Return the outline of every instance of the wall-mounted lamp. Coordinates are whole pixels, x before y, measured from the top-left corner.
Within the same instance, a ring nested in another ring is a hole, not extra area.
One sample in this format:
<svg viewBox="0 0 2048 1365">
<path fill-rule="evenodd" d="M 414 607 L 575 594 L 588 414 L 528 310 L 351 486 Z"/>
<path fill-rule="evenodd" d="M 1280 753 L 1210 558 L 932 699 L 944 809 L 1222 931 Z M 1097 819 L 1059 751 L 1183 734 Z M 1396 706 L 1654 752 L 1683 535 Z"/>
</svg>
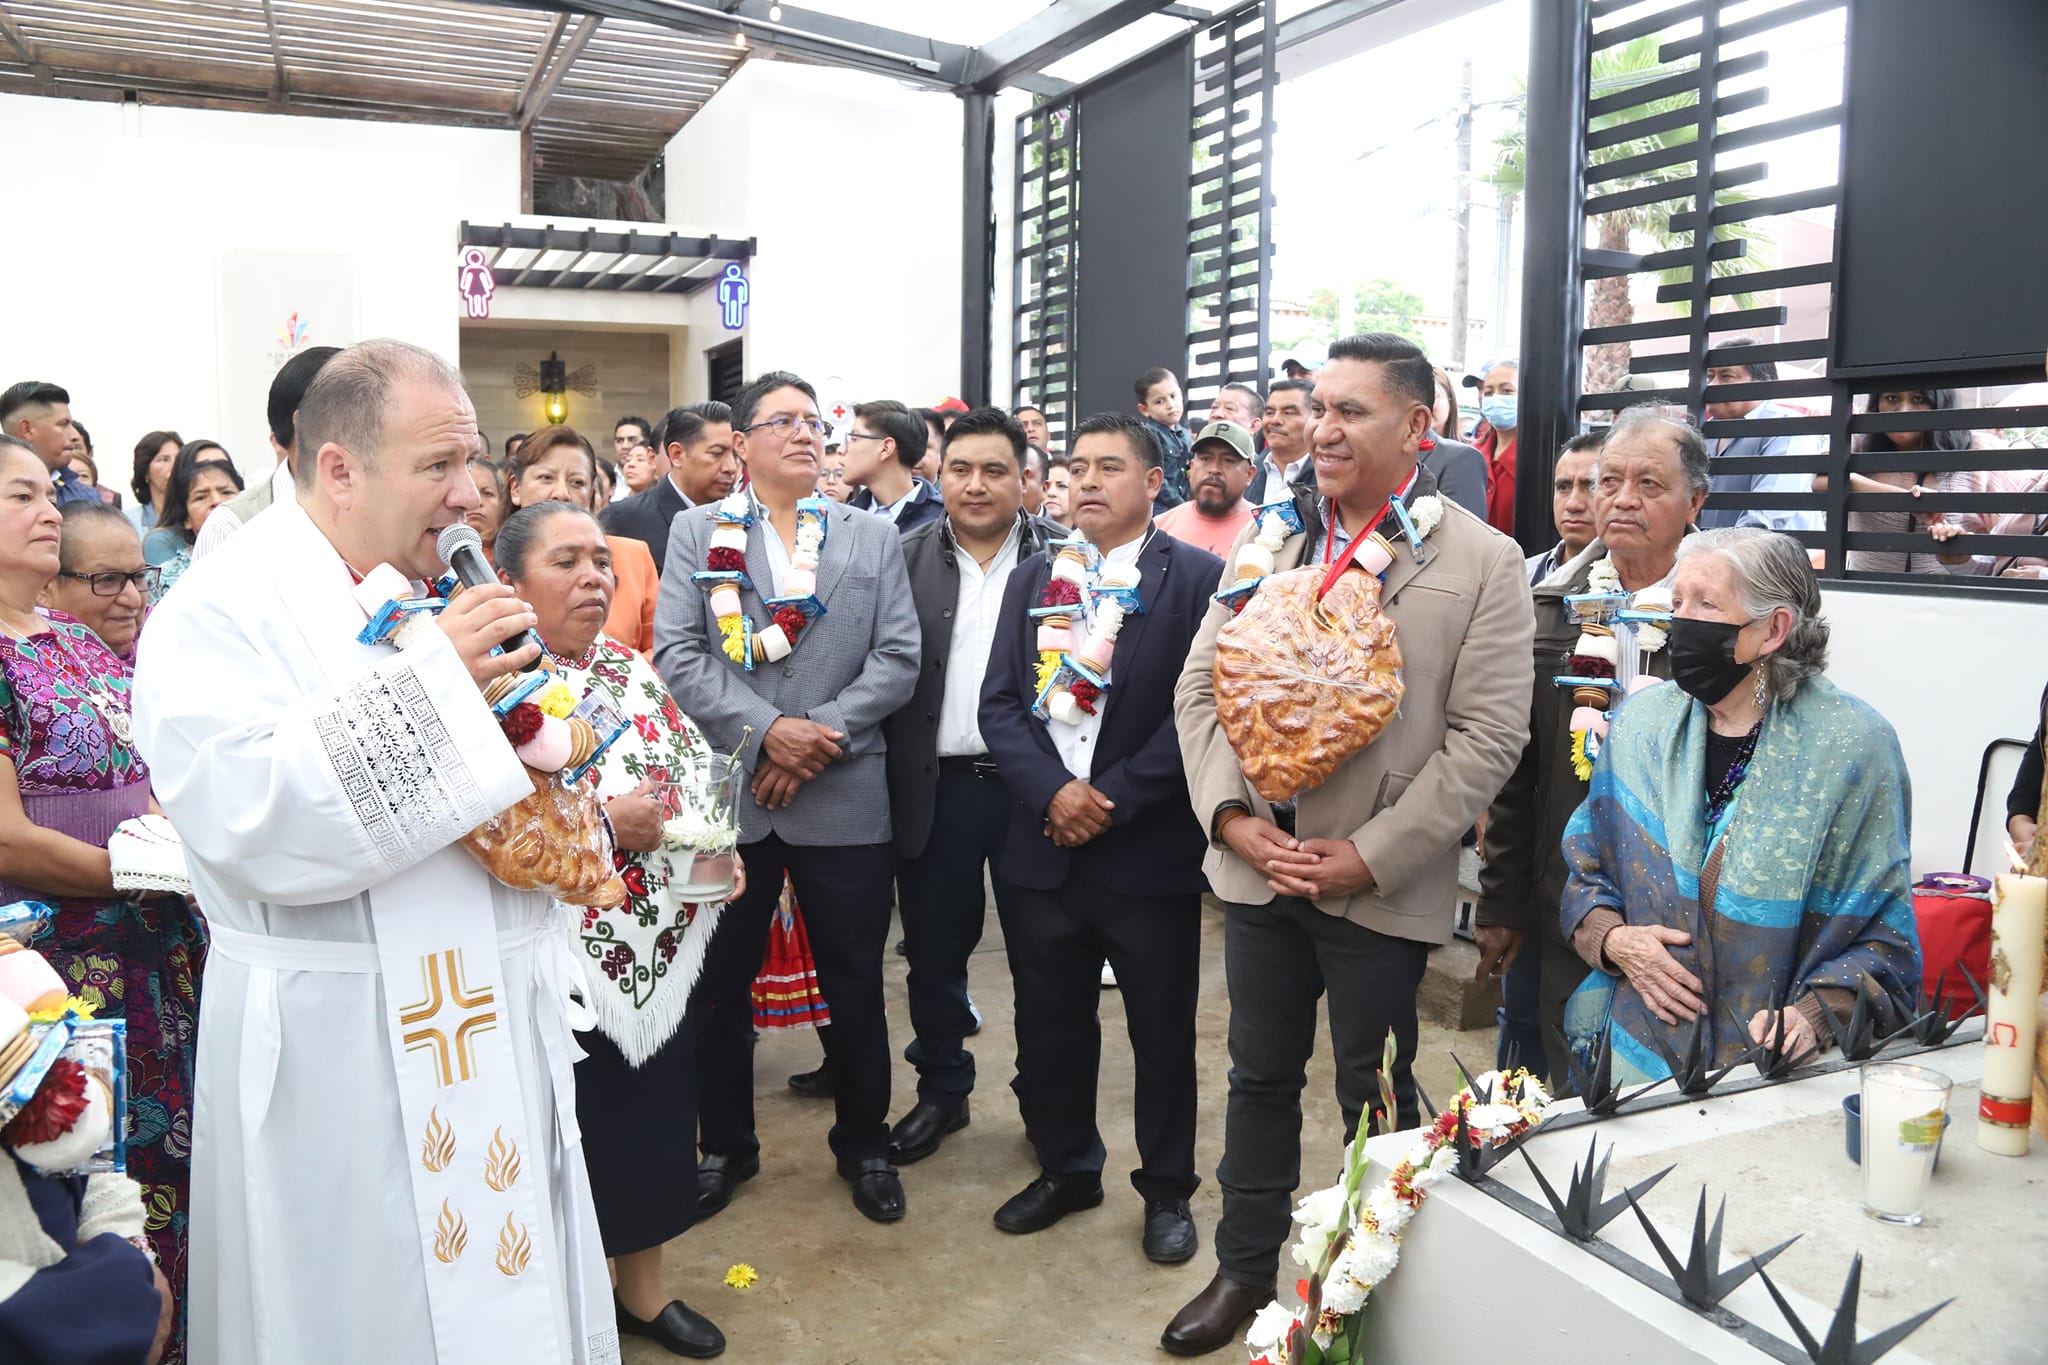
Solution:
<svg viewBox="0 0 2048 1365">
<path fill-rule="evenodd" d="M 551 351 L 549 358 L 540 363 L 540 390 L 544 396 L 544 412 L 550 425 L 566 424 L 567 412 L 566 399 L 567 377 L 566 365 L 555 352 Z"/>
</svg>

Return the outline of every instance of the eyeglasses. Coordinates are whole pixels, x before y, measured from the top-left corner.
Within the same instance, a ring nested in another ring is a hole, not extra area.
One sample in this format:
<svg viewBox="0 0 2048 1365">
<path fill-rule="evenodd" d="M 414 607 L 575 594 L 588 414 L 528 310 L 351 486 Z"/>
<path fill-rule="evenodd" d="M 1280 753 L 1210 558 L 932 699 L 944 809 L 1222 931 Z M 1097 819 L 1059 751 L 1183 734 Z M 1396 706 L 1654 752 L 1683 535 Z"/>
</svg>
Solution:
<svg viewBox="0 0 2048 1365">
<path fill-rule="evenodd" d="M 889 438 L 882 435 L 857 431 L 853 431 L 847 434 L 846 440 L 850 441 L 858 439 L 884 440 Z"/>
<path fill-rule="evenodd" d="M 102 597 L 114 597 L 119 595 L 125 586 L 131 584 L 147 596 L 155 591 L 160 579 L 160 569 L 154 565 L 132 572 L 111 571 L 89 574 L 60 570 L 58 576 L 88 583 L 93 594 Z"/>
<path fill-rule="evenodd" d="M 809 431 L 815 436 L 822 438 L 827 432 L 827 424 L 819 417 L 794 417 L 783 415 L 742 428 L 743 433 L 750 433 L 765 428 L 771 429 L 778 435 L 786 438 L 794 434 L 795 430 L 800 427 Z"/>
</svg>

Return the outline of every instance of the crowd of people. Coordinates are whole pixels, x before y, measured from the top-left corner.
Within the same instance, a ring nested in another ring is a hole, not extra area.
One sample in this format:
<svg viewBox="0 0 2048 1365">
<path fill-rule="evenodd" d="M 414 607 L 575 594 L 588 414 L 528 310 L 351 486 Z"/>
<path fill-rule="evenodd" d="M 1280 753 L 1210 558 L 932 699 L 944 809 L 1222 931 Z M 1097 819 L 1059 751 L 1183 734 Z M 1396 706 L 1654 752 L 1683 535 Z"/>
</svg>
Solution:
<svg viewBox="0 0 2048 1365">
<path fill-rule="evenodd" d="M 248 484 L 218 444 L 153 430 L 135 444 L 131 507 L 101 486 L 64 388 L 32 381 L 0 393 L 0 898 L 53 904 L 35 942 L 83 1003 L 128 1020 L 128 1172 L 147 1235 L 85 1262 L 83 1186 L 8 1158 L 0 1204 L 33 1208 L 48 1236 L 31 1254 L 0 1245 L 0 1344 L 48 1340 L 50 1322 L 91 1321 L 109 1360 L 430 1360 L 460 1331 L 491 1359 L 616 1360 L 620 1332 L 698 1359 L 724 1350 L 722 1331 L 663 1285 L 662 1248 L 731 1204 L 767 1161 L 755 1123 L 753 1054 L 764 960 L 808 983 L 825 1062 L 791 1084 L 833 1101 L 829 1154 L 859 1214 L 889 1224 L 910 1214 L 903 1172 L 969 1125 L 977 1078 L 969 971 L 991 884 L 1015 998 L 1016 1101 L 1040 1174 L 990 1210 L 997 1229 L 1026 1236 L 1107 1199 L 1097 1106 L 1101 986 L 1120 989 L 1135 1069 L 1135 1229 L 1153 1262 L 1194 1258 L 1201 897 L 1222 904 L 1230 1064 L 1213 1281 L 1164 1326 L 1166 1351 L 1215 1352 L 1272 1296 L 1300 1171 L 1303 1074 L 1324 1000 L 1346 1137 L 1368 1113 L 1414 1126 L 1417 995 L 1430 949 L 1450 940 L 1461 846 L 1481 845 L 1480 972 L 1503 977 L 1502 1051 L 1569 1091 L 1573 1062 L 1605 1038 L 1621 1070 L 1656 1078 L 1695 1037 L 1717 1063 L 1770 1036 L 1820 1048 L 1860 995 L 1887 1021 L 1911 1014 L 1922 980 L 1907 871 L 1907 774 L 1890 725 L 1827 680 L 1828 630 L 1808 554 L 1768 510 L 1716 508 L 1713 493 L 1806 491 L 1809 475 L 1715 474 L 1714 455 L 1780 452 L 1783 437 L 1709 444 L 1683 413 L 1636 407 L 1522 474 L 1553 481 L 1556 545 L 1526 557 L 1511 537 L 1518 448 L 1514 360 L 1455 382 L 1408 341 L 1372 333 L 1336 342 L 1320 371 L 1223 387 L 1197 426 L 1169 369 L 1138 374 L 1129 406 L 1053 431 L 1043 410 L 865 401 L 835 433 L 804 378 L 771 370 L 735 397 L 621 420 L 597 440 L 559 424 L 490 444 L 448 365 L 396 341 L 304 351 L 277 372 L 266 413 L 276 466 Z M 1378 603 L 1398 631 L 1405 696 L 1382 732 L 1313 786 L 1268 800 L 1249 779 L 1218 702 L 1218 640 L 1235 618 L 1225 590 L 1302 567 L 1334 579 L 1380 547 Z M 497 679 L 542 662 L 579 695 L 601 695 L 629 724 L 589 770 L 626 898 L 570 910 L 489 877 L 453 841 L 532 789 L 483 697 Z M 739 882 L 724 902 L 688 900 L 664 833 L 664 787 L 714 762 L 738 765 Z M 359 642 L 369 584 L 440 579 L 439 534 L 471 525 L 498 582 L 472 582 L 405 648 Z M 106 845 L 121 822 L 155 812 L 183 838 L 192 895 L 116 893 Z M 895 916 L 908 963 L 910 1102 L 894 1105 L 883 969 Z M 2048 562 L 1949 563 L 1940 547 L 1967 518 L 1915 519 L 1944 570 L 2007 573 Z M 313 1159 L 348 1210 L 346 1229 L 294 1199 Z M 1881 412 L 1951 407 L 1940 390 L 1880 395 Z M 1954 451 L 1953 432 L 1882 434 L 1896 450 Z M 495 1002 L 451 1041 L 421 1021 Z M 1762 362 L 1715 372 L 1717 386 L 1769 380 Z M 1478 389 L 1479 423 L 1462 430 L 1458 388 Z M 1713 402 L 1714 417 L 1767 416 L 1766 406 Z M 445 1171 L 490 1151 L 470 1185 Z"/>
</svg>

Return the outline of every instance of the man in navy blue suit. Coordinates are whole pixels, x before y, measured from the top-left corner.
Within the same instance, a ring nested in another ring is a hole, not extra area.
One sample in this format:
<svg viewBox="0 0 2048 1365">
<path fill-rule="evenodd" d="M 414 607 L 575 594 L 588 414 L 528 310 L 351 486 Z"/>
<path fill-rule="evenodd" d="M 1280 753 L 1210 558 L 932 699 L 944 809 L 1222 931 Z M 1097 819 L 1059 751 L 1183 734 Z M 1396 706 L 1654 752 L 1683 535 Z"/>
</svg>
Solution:
<svg viewBox="0 0 2048 1365">
<path fill-rule="evenodd" d="M 1078 591 L 1093 607 L 1073 610 L 1069 654 L 1083 653 L 1094 631 L 1110 627 L 1092 590 L 1105 571 L 1135 583 L 1144 610 L 1124 613 L 1102 691 L 1084 707 L 1060 706 L 1043 718 L 1035 712 L 1040 620 L 1031 616 L 1055 574 L 1056 550 L 1028 559 L 1009 578 L 982 693 L 979 727 L 1013 802 L 998 874 L 1018 889 L 1008 905 L 998 904 L 1015 986 L 1018 1060 L 1013 1086 L 1042 1174 L 995 1213 L 996 1226 L 1013 1234 L 1039 1231 L 1071 1212 L 1101 1204 L 1105 1150 L 1095 1119 L 1101 1035 L 1098 1013 L 1101 968 L 1106 958 L 1122 992 L 1136 1068 L 1135 1115 L 1140 1164 L 1131 1181 L 1145 1201 L 1143 1249 L 1157 1263 L 1185 1262 L 1198 1244 L 1187 1200 L 1199 1183 L 1194 1167 L 1196 1096 L 1195 1036 L 1204 835 L 1191 810 L 1171 706 L 1174 683 L 1220 579 L 1221 560 L 1153 529 L 1150 514 L 1162 480 L 1160 451 L 1137 416 L 1108 414 L 1085 419 L 1075 431 L 1070 456 L 1072 523 L 1094 550 Z"/>
</svg>

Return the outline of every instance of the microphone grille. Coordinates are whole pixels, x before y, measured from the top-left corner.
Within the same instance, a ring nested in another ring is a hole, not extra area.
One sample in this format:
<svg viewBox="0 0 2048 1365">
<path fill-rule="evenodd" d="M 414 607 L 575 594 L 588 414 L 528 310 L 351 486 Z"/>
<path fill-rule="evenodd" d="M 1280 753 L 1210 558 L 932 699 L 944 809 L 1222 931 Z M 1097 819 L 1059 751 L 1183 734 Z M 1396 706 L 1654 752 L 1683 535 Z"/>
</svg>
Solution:
<svg viewBox="0 0 2048 1365">
<path fill-rule="evenodd" d="M 464 547 L 472 548 L 482 553 L 482 541 L 478 532 L 465 522 L 457 522 L 445 527 L 437 536 L 436 549 L 442 560 L 452 568 L 455 554 Z"/>
</svg>

